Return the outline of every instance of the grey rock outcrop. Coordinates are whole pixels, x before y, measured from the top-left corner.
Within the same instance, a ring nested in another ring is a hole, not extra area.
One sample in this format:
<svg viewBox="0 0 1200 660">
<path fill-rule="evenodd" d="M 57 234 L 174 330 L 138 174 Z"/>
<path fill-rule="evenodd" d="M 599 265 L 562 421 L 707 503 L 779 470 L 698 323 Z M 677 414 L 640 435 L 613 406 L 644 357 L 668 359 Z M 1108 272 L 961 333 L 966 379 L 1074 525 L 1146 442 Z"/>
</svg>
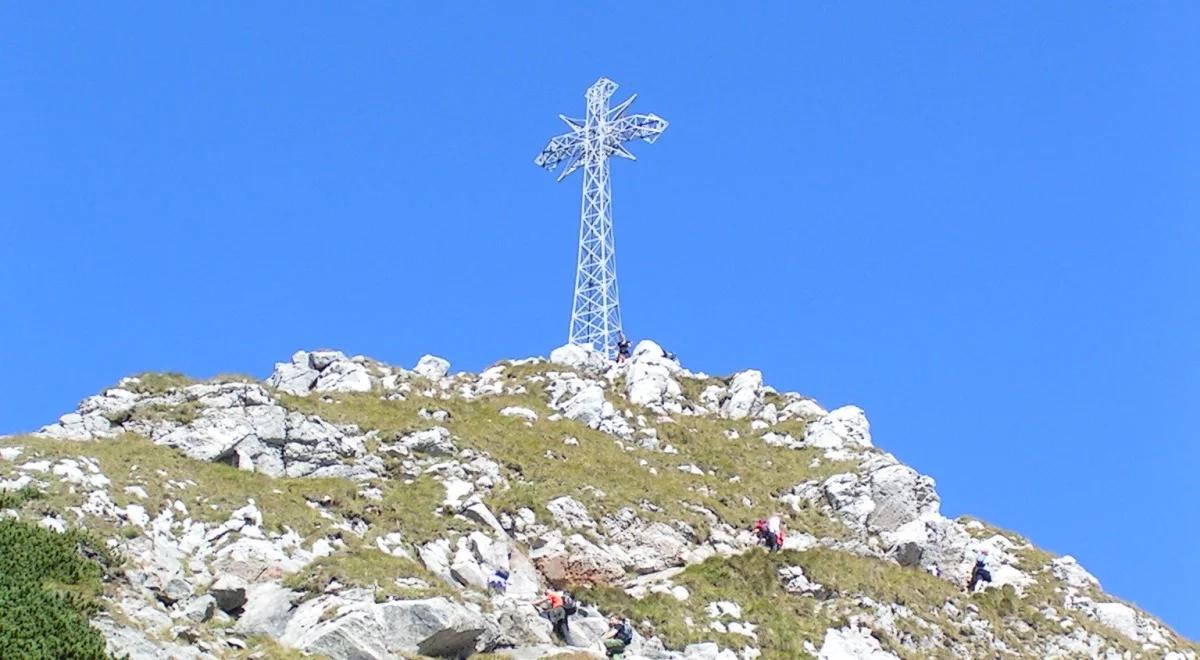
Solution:
<svg viewBox="0 0 1200 660">
<path fill-rule="evenodd" d="M 304 396 L 312 392 L 369 392 L 376 384 L 380 384 L 389 376 L 395 377 L 395 373 L 385 370 L 361 357 L 348 358 L 341 351 L 320 350 L 312 352 L 297 351 L 287 363 L 276 363 L 274 371 L 266 381 L 267 385 L 289 394 Z"/>
<path fill-rule="evenodd" d="M 421 357 L 413 369 L 413 372 L 418 375 L 433 380 L 437 380 L 446 376 L 450 367 L 449 361 L 439 357 L 427 354 Z"/>
<path fill-rule="evenodd" d="M 604 355 L 597 351 L 593 347 L 575 344 L 566 344 L 551 351 L 549 358 L 550 363 L 583 370 L 596 371 L 602 370 L 609 365 L 609 361 Z"/>
<path fill-rule="evenodd" d="M 869 629 L 852 624 L 839 629 L 828 629 L 818 655 L 819 660 L 900 660 L 897 656 L 882 649 L 878 640 L 873 637 Z"/>
<path fill-rule="evenodd" d="M 441 658 L 465 658 L 476 652 L 489 650 L 498 636 L 497 626 L 482 615 L 444 598 L 378 603 L 359 602 L 349 603 L 325 602 L 302 608 L 289 624 L 284 640 L 290 645 L 310 653 L 321 653 L 337 658 L 391 658 L 398 654 L 420 655 Z M 338 614 L 330 620 L 320 621 L 322 613 L 336 606 Z"/>
<path fill-rule="evenodd" d="M 733 376 L 728 389 L 728 396 L 721 405 L 721 414 L 731 419 L 741 419 L 751 416 L 759 411 L 763 404 L 763 383 L 761 371 L 751 369 L 740 372 Z"/>
<path fill-rule="evenodd" d="M 642 340 L 636 347 L 628 363 L 626 375 L 626 394 L 632 404 L 659 407 L 681 396 L 681 386 L 674 377 L 681 369 L 677 362 L 668 358 L 662 348 L 651 340 Z"/>
<path fill-rule="evenodd" d="M 245 580 L 233 575 L 224 575 L 217 579 L 209 588 L 209 593 L 215 600 L 217 606 L 226 613 L 238 613 L 247 602 L 247 584 Z"/>
<path fill-rule="evenodd" d="M 868 422 L 864 412 L 856 406 L 843 406 L 808 424 L 805 435 L 805 443 L 811 446 L 827 449 L 860 448 L 867 448 L 872 446 Z"/>
</svg>

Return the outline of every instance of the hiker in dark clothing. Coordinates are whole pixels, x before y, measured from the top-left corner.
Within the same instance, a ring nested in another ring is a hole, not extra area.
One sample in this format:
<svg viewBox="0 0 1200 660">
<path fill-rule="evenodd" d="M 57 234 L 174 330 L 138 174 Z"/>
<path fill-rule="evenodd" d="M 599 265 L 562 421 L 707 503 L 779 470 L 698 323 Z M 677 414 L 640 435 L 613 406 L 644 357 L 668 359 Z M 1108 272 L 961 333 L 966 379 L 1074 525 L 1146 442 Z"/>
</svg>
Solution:
<svg viewBox="0 0 1200 660">
<path fill-rule="evenodd" d="M 631 342 L 621 333 L 617 347 L 618 351 L 617 362 L 621 363 L 629 359 L 631 355 Z"/>
<path fill-rule="evenodd" d="M 985 549 L 980 551 L 976 558 L 967 587 L 969 593 L 973 592 L 977 584 L 982 581 L 991 584 L 992 578 L 987 564 L 988 558 L 988 551 Z"/>
<path fill-rule="evenodd" d="M 609 630 L 600 638 L 604 645 L 607 657 L 614 658 L 622 658 L 624 652 L 633 639 L 633 630 L 630 623 L 614 616 L 609 618 Z"/>
<path fill-rule="evenodd" d="M 507 588 L 507 584 L 509 577 L 509 572 L 500 569 L 496 569 L 488 580 L 488 588 L 497 593 L 504 593 Z"/>
</svg>

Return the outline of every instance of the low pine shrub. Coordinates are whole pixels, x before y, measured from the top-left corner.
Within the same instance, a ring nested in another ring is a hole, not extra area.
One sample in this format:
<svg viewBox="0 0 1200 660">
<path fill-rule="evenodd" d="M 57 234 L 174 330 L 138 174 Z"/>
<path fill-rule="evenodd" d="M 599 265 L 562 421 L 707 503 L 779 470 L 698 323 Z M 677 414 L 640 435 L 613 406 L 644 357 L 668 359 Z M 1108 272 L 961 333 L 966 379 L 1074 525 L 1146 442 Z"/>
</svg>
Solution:
<svg viewBox="0 0 1200 660">
<path fill-rule="evenodd" d="M 112 560 L 105 550 L 86 535 L 74 530 L 60 534 L 21 521 L 0 519 L 0 658 L 57 659 L 86 660 L 106 658 L 104 639 L 98 630 L 90 626 L 88 618 L 96 612 L 98 594 L 105 565 Z"/>
</svg>

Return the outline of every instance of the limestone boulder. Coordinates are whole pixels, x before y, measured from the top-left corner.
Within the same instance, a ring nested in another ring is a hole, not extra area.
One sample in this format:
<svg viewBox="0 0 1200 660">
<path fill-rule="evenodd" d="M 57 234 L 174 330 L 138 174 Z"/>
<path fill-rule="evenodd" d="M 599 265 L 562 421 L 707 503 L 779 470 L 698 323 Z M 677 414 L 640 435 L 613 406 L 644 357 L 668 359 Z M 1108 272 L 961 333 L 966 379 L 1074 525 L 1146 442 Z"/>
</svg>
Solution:
<svg viewBox="0 0 1200 660">
<path fill-rule="evenodd" d="M 1093 587 L 1099 589 L 1101 585 L 1098 579 L 1080 565 L 1073 556 L 1067 555 L 1051 560 L 1051 571 L 1054 576 L 1071 587 L 1078 589 Z"/>
<path fill-rule="evenodd" d="M 477 652 L 490 649 L 497 635 L 496 625 L 480 614 L 442 597 L 422 600 L 395 601 L 374 605 L 374 610 L 384 636 L 383 645 L 390 653 L 403 653 L 438 658 L 465 658 Z"/>
<path fill-rule="evenodd" d="M 649 406 L 661 406 L 668 401 L 680 398 L 682 391 L 680 385 L 674 376 L 681 370 L 678 363 L 667 357 L 665 351 L 651 340 L 642 340 L 636 347 L 629 361 L 626 376 L 626 395 L 633 404 Z"/>
<path fill-rule="evenodd" d="M 209 593 L 215 600 L 218 607 L 223 611 L 231 614 L 240 611 L 247 601 L 247 581 L 235 575 L 221 575 L 209 588 Z"/>
<path fill-rule="evenodd" d="M 940 500 L 936 492 L 933 480 L 929 476 L 921 475 L 911 468 L 902 464 L 895 464 L 870 472 L 870 498 L 876 504 L 866 518 L 866 523 L 874 531 L 890 531 L 923 515 L 937 513 L 940 505 Z"/>
<path fill-rule="evenodd" d="M 609 360 L 601 353 L 589 345 L 571 344 L 566 344 L 555 349 L 550 353 L 549 360 L 552 364 L 556 364 L 582 370 L 597 371 L 604 369 L 609 364 Z"/>
<path fill-rule="evenodd" d="M 452 440 L 449 430 L 444 427 L 437 426 L 430 429 L 406 435 L 399 440 L 398 444 L 410 451 L 431 456 L 449 456 L 457 452 L 457 448 Z"/>
<path fill-rule="evenodd" d="M 569 496 L 563 496 L 550 501 L 546 505 L 556 524 L 560 527 L 567 530 L 595 527 L 595 523 L 587 509 L 582 503 Z"/>
<path fill-rule="evenodd" d="M 684 564 L 692 543 L 687 534 L 677 528 L 662 522 L 647 523 L 626 507 L 613 516 L 604 518 L 602 522 L 607 538 L 611 544 L 618 546 L 624 551 L 622 556 L 628 569 L 641 575 L 655 573 Z"/>
<path fill-rule="evenodd" d="M 298 351 L 292 355 L 290 362 L 276 363 L 273 371 L 266 381 L 267 385 L 287 393 L 297 395 L 307 395 L 312 389 L 316 382 L 320 372 L 310 364 L 309 355 L 306 351 Z"/>
<path fill-rule="evenodd" d="M 449 361 L 439 357 L 427 354 L 421 357 L 412 371 L 418 375 L 431 380 L 439 380 L 447 375 L 450 367 Z"/>
<path fill-rule="evenodd" d="M 340 357 L 332 360 L 322 369 L 312 388 L 313 391 L 326 392 L 369 392 L 372 388 L 372 380 L 370 374 L 365 366 L 357 362 Z"/>
<path fill-rule="evenodd" d="M 872 446 L 869 423 L 862 409 L 855 406 L 843 406 L 807 425 L 805 436 L 805 443 L 810 446 L 827 449 L 860 448 L 867 448 Z"/>
<path fill-rule="evenodd" d="M 796 419 L 808 422 L 816 421 L 828 414 L 816 401 L 806 398 L 799 398 L 788 402 L 783 408 L 780 415 L 780 420 L 792 419 Z"/>
<path fill-rule="evenodd" d="M 764 395 L 762 375 L 759 370 L 747 370 L 735 374 L 730 383 L 727 396 L 721 405 L 720 409 L 723 416 L 732 419 L 741 419 L 754 415 L 762 408 Z"/>
<path fill-rule="evenodd" d="M 284 635 L 289 621 L 295 609 L 295 603 L 302 599 L 302 594 L 283 587 L 277 582 L 265 582 L 248 586 L 245 592 L 246 600 L 242 607 L 243 611 L 234 628 L 236 632 L 249 635 L 263 635 L 278 638 Z"/>
<path fill-rule="evenodd" d="M 560 543 L 549 544 L 533 551 L 530 558 L 547 581 L 554 586 L 565 586 L 575 584 L 610 584 L 621 578 L 625 572 L 622 560 L 579 534 L 573 534 Z"/>
<path fill-rule="evenodd" d="M 900 660 L 897 656 L 883 649 L 879 641 L 871 633 L 870 629 L 853 624 L 836 629 L 831 628 L 827 630 L 817 657 L 821 660 Z"/>
</svg>

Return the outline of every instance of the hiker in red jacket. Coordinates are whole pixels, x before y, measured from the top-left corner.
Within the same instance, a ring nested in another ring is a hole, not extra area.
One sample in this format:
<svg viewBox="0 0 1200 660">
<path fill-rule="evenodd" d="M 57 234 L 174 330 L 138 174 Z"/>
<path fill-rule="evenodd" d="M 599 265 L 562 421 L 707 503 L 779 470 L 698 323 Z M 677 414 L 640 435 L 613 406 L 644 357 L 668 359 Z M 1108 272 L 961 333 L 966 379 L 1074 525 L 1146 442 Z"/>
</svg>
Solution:
<svg viewBox="0 0 1200 660">
<path fill-rule="evenodd" d="M 754 530 L 762 542 L 767 546 L 768 550 L 773 552 L 781 549 L 784 541 L 784 532 L 780 514 L 775 514 L 766 519 L 757 520 L 754 526 Z"/>
<path fill-rule="evenodd" d="M 548 590 L 542 598 L 532 603 L 535 608 L 544 604 L 548 606 L 541 613 L 552 623 L 553 631 L 562 641 L 567 642 L 569 633 L 569 616 L 576 613 L 577 606 L 573 597 L 569 593 Z"/>
</svg>

